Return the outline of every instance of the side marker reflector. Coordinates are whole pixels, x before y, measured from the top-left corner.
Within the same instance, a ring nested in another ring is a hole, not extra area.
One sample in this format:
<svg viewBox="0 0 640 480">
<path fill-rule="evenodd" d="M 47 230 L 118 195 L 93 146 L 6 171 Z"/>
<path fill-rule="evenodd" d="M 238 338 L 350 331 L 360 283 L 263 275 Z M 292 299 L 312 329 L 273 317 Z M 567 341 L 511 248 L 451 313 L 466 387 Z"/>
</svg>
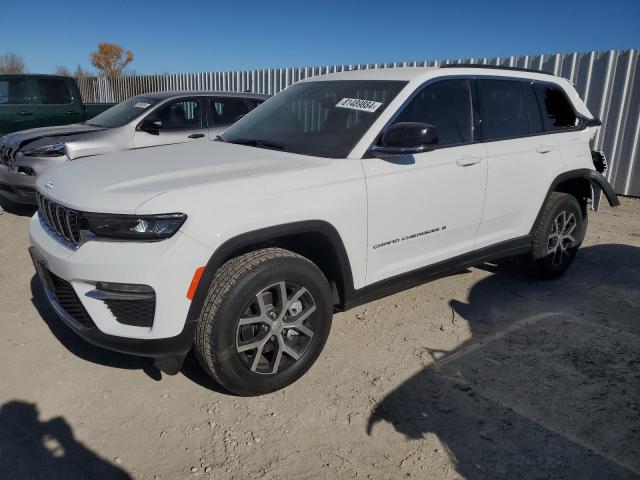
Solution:
<svg viewBox="0 0 640 480">
<path fill-rule="evenodd" d="M 193 300 L 197 288 L 205 268 L 206 267 L 202 266 L 197 268 L 193 276 L 192 280 L 188 289 L 186 297 L 190 300 Z"/>
</svg>

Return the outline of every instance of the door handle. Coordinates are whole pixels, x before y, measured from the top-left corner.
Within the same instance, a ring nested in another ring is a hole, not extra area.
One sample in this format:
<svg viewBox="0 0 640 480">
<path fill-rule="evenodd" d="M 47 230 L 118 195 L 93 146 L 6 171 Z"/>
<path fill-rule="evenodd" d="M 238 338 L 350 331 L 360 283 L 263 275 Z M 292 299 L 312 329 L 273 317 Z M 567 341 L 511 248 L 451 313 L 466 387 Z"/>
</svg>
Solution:
<svg viewBox="0 0 640 480">
<path fill-rule="evenodd" d="M 464 167 L 469 166 L 480 163 L 482 161 L 482 157 L 470 156 L 464 156 L 456 160 L 456 165 Z"/>
<path fill-rule="evenodd" d="M 66 115 L 76 115 L 80 113 L 76 111 L 75 111 L 68 111 L 67 110 Z"/>
<path fill-rule="evenodd" d="M 23 116 L 33 115 L 33 112 L 29 111 L 20 111 L 18 114 L 18 115 Z"/>
<path fill-rule="evenodd" d="M 549 145 L 541 144 L 536 147 L 536 152 L 543 154 L 546 153 L 553 151 L 555 147 L 551 145 Z"/>
<path fill-rule="evenodd" d="M 195 133 L 190 135 L 189 134 L 188 138 L 193 139 L 203 138 L 206 135 L 199 133 Z"/>
</svg>

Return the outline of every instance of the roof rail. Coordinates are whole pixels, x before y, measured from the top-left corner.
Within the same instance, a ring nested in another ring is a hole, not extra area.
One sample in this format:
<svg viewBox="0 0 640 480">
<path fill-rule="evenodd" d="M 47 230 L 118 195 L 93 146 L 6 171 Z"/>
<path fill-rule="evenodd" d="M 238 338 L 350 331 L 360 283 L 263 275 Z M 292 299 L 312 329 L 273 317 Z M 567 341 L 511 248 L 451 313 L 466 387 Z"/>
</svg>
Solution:
<svg viewBox="0 0 640 480">
<path fill-rule="evenodd" d="M 552 73 L 550 73 L 539 70 L 526 68 L 505 66 L 497 65 L 473 64 L 469 63 L 454 63 L 449 64 L 444 64 L 440 65 L 440 68 L 482 68 L 489 69 L 506 70 L 519 71 L 552 75 L 555 75 Z"/>
</svg>

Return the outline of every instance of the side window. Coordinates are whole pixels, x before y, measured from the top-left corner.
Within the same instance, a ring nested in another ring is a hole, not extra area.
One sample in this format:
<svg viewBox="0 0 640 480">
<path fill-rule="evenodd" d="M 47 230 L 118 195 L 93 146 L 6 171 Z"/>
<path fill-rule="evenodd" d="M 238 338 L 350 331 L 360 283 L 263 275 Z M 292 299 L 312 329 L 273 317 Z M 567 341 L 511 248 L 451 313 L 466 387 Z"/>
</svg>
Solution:
<svg viewBox="0 0 640 480">
<path fill-rule="evenodd" d="M 13 104 L 15 105 L 28 104 L 27 84 L 25 78 L 9 78 L 7 79 L 0 79 L 0 105 L 5 104 Z"/>
<path fill-rule="evenodd" d="M 542 109 L 544 124 L 546 130 L 555 130 L 574 127 L 577 123 L 577 117 L 571 104 L 563 90 L 557 86 L 541 84 L 535 84 L 535 90 Z"/>
<path fill-rule="evenodd" d="M 212 124 L 213 126 L 228 125 L 234 123 L 239 116 L 248 113 L 250 110 L 248 103 L 244 99 L 232 98 L 216 98 L 211 100 Z"/>
<path fill-rule="evenodd" d="M 534 84 L 531 82 L 523 82 L 523 86 L 525 93 L 526 103 L 529 125 L 529 133 L 540 133 L 544 131 L 544 128 L 541 110 L 534 90 Z"/>
<path fill-rule="evenodd" d="M 477 83 L 482 123 L 482 135 L 485 140 L 498 140 L 529 135 L 529 120 L 521 81 L 486 79 L 478 79 Z"/>
<path fill-rule="evenodd" d="M 72 102 L 71 96 L 67 82 L 62 79 L 38 79 L 38 84 L 40 96 L 40 103 L 45 104 L 68 104 Z"/>
<path fill-rule="evenodd" d="M 452 79 L 439 81 L 427 86 L 410 102 L 396 119 L 394 123 L 405 122 L 420 122 L 435 126 L 438 136 L 438 146 L 442 147 L 467 143 L 472 140 L 472 127 L 471 98 L 469 81 L 465 79 Z"/>
<path fill-rule="evenodd" d="M 156 121 L 162 121 L 161 131 L 168 130 L 198 129 L 202 128 L 202 110 L 199 99 L 186 99 L 172 102 L 166 105 L 160 107 L 149 115 L 145 120 Z"/>
</svg>

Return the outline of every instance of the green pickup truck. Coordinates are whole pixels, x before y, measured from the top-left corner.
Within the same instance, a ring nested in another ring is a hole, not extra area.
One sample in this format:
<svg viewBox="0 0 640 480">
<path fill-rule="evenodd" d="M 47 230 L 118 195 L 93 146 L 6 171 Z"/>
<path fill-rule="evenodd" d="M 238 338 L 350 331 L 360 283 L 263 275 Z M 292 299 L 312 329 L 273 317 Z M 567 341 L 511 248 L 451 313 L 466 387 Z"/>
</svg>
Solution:
<svg viewBox="0 0 640 480">
<path fill-rule="evenodd" d="M 32 74 L 0 74 L 0 136 L 13 132 L 38 127 L 79 123 L 92 118 L 114 104 L 83 104 L 78 86 L 73 78 L 63 76 Z"/>
</svg>

